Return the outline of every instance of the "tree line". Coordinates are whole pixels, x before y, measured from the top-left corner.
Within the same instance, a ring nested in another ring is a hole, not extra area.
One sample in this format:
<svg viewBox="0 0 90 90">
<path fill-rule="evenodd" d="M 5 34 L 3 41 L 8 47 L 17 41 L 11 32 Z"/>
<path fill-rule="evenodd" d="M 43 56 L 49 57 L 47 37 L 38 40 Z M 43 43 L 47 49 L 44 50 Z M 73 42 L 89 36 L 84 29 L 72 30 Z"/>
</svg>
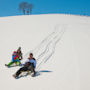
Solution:
<svg viewBox="0 0 90 90">
<path fill-rule="evenodd" d="M 32 14 L 32 10 L 34 6 L 32 3 L 22 2 L 19 4 L 19 10 L 23 12 L 24 15 L 28 15 Z"/>
</svg>

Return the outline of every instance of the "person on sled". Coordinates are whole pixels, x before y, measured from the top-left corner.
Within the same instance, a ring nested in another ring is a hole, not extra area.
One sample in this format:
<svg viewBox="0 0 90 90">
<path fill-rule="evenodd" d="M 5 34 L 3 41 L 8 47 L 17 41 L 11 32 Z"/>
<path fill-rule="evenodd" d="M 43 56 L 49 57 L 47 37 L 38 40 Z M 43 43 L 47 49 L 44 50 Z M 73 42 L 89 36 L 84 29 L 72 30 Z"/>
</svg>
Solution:
<svg viewBox="0 0 90 90">
<path fill-rule="evenodd" d="M 22 60 L 23 58 L 21 48 L 20 46 L 17 51 L 17 55 L 19 56 L 19 60 Z"/>
<path fill-rule="evenodd" d="M 33 56 L 33 53 L 30 53 L 29 57 L 23 66 L 23 67 L 20 68 L 13 76 L 16 78 L 20 77 L 19 76 L 22 72 L 31 71 L 31 73 L 33 73 L 32 77 L 33 76 L 34 77 L 36 73 L 35 69 L 36 67 L 36 60 Z"/>
<path fill-rule="evenodd" d="M 4 65 L 9 67 L 13 65 L 11 64 L 15 64 L 14 63 L 18 66 L 21 64 L 20 60 L 22 60 L 22 56 L 21 47 L 19 47 L 18 50 L 13 52 L 12 57 L 12 61 L 8 64 L 6 64 Z"/>
</svg>

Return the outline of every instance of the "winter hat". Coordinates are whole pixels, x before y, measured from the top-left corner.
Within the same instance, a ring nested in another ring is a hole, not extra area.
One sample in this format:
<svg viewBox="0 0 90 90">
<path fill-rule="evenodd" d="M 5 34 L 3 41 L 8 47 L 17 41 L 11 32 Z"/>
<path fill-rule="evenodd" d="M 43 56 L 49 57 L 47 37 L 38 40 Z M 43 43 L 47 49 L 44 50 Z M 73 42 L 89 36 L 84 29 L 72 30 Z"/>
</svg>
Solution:
<svg viewBox="0 0 90 90">
<path fill-rule="evenodd" d="M 21 47 L 19 47 L 18 50 L 21 50 Z"/>
</svg>

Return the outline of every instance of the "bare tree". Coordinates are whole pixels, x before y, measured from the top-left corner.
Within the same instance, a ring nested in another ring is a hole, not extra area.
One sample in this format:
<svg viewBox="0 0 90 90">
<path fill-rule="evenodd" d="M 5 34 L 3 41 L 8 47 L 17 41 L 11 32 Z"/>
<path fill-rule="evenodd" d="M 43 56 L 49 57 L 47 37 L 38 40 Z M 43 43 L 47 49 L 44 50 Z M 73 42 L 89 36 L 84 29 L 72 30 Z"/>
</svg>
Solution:
<svg viewBox="0 0 90 90">
<path fill-rule="evenodd" d="M 22 10 L 24 15 L 25 15 L 26 10 L 28 7 L 28 3 L 27 2 L 23 2 L 19 4 L 19 10 Z"/>
</svg>

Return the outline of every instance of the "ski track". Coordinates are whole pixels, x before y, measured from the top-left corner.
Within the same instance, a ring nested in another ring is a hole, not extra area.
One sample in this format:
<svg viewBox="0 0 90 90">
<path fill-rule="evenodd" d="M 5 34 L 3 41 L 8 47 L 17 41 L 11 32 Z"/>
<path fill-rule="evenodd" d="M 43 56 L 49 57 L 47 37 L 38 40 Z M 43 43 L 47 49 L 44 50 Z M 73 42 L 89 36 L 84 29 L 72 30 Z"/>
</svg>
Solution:
<svg viewBox="0 0 90 90">
<path fill-rule="evenodd" d="M 28 57 L 29 53 L 33 52 L 31 53 L 33 53 L 35 58 L 36 58 L 37 62 L 37 68 L 36 69 L 37 71 L 40 70 L 41 66 L 47 62 L 54 53 L 55 51 L 56 44 L 59 42 L 63 35 L 66 29 L 66 26 L 68 25 L 56 25 L 55 29 L 54 30 L 56 31 L 53 32 L 42 41 L 34 50 L 31 50 L 27 53 L 25 55 L 23 60 L 26 60 Z"/>
</svg>

